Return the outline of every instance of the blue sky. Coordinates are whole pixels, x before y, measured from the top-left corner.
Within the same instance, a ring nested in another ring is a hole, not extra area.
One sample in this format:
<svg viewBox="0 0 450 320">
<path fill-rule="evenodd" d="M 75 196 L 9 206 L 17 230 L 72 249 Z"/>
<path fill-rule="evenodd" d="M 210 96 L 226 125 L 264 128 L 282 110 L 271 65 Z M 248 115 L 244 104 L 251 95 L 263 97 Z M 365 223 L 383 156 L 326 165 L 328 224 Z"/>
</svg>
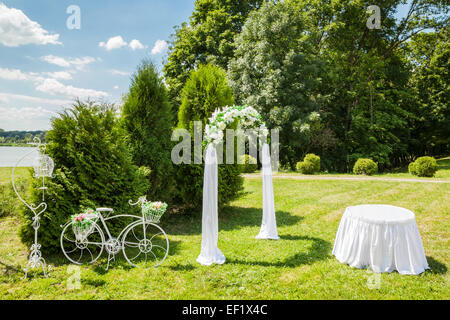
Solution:
<svg viewBox="0 0 450 320">
<path fill-rule="evenodd" d="M 161 69 L 163 60 L 167 54 L 167 42 L 173 32 L 173 27 L 187 21 L 194 7 L 194 0 L 135 0 L 131 1 L 117 0 L 85 1 L 45 0 L 0 0 L 0 128 L 7 130 L 45 130 L 49 128 L 50 118 L 65 107 L 69 106 L 75 97 L 119 103 L 129 87 L 131 75 L 143 58 L 151 58 Z M 65 23 L 71 14 L 65 13 L 70 5 L 77 5 L 80 9 L 80 29 L 69 29 Z M 399 14 L 404 14 L 402 7 Z"/>
<path fill-rule="evenodd" d="M 150 58 L 161 68 L 163 60 L 167 54 L 166 42 L 170 39 L 174 26 L 188 20 L 194 7 L 194 0 L 147 0 L 127 1 L 119 0 L 87 1 L 41 0 L 37 1 L 23 0 L 0 0 L 0 128 L 7 130 L 33 130 L 48 129 L 50 117 L 70 104 L 75 96 L 85 98 L 89 97 L 110 102 L 120 102 L 122 96 L 129 88 L 131 74 L 143 58 Z M 81 24 L 79 29 L 67 29 L 66 22 L 70 15 L 66 11 L 70 5 L 78 5 L 80 9 Z"/>
</svg>

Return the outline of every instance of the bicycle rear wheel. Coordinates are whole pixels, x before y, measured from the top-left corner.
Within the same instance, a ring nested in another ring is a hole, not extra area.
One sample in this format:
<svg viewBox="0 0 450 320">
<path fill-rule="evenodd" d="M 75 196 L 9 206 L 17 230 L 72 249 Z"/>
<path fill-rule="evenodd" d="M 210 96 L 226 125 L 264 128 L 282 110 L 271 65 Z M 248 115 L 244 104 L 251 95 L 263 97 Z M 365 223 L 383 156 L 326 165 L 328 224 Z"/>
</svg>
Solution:
<svg viewBox="0 0 450 320">
<path fill-rule="evenodd" d="M 129 227 L 125 232 L 122 239 L 123 251 L 124 256 L 130 265 L 137 267 L 157 267 L 166 259 L 169 249 L 169 243 L 167 235 L 161 227 L 153 223 L 141 222 L 137 222 Z"/>
<path fill-rule="evenodd" d="M 68 223 L 62 231 L 60 240 L 61 248 L 66 258 L 73 263 L 78 265 L 94 263 L 101 255 L 103 251 L 105 240 L 104 235 L 100 227 L 96 224 L 91 232 L 83 239 L 78 238 L 76 237 L 71 223 Z"/>
</svg>

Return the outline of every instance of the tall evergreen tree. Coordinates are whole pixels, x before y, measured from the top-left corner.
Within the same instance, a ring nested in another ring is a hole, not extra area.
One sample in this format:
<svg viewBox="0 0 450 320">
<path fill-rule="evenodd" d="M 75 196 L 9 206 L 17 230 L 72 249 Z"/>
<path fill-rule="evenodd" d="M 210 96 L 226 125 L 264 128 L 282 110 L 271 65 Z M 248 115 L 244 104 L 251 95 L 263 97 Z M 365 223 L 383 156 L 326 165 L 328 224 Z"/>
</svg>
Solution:
<svg viewBox="0 0 450 320">
<path fill-rule="evenodd" d="M 182 103 L 179 113 L 179 120 L 178 127 L 189 130 L 192 138 L 194 135 L 194 121 L 201 121 L 203 132 L 208 120 L 216 109 L 228 105 L 232 105 L 234 100 L 231 89 L 226 82 L 226 74 L 224 70 L 214 65 L 201 65 L 197 70 L 193 70 L 182 91 Z M 181 164 L 177 166 L 178 172 L 176 176 L 180 199 L 182 203 L 187 205 L 194 209 L 199 208 L 202 202 L 203 174 L 204 164 L 194 164 L 194 153 L 191 156 L 191 164 Z M 219 164 L 218 169 L 218 202 L 219 206 L 225 205 L 230 201 L 236 199 L 243 188 L 243 180 L 240 174 L 240 167 L 236 164 Z M 223 149 L 224 155 L 226 152 L 225 145 Z M 192 146 L 191 150 L 195 150 Z"/>
<path fill-rule="evenodd" d="M 151 62 L 145 61 L 138 67 L 138 71 L 134 74 L 129 94 L 126 96 L 121 115 L 122 124 L 126 131 L 128 136 L 128 142 L 133 158 L 134 163 L 140 166 L 145 166 L 150 168 L 152 173 L 148 176 L 151 187 L 148 192 L 149 199 L 157 199 L 166 201 L 170 201 L 173 196 L 173 191 L 175 187 L 173 181 L 173 168 L 171 158 L 171 150 L 172 146 L 171 137 L 174 118 L 171 106 L 168 100 L 166 88 L 155 67 Z"/>
</svg>

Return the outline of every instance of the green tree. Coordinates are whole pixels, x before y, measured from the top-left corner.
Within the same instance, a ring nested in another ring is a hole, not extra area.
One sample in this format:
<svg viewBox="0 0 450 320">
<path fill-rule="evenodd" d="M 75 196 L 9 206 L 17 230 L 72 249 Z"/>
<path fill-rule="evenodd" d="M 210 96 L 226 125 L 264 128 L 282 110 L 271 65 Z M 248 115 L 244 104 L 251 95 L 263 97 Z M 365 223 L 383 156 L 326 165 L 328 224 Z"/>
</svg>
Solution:
<svg viewBox="0 0 450 320">
<path fill-rule="evenodd" d="M 414 117 L 415 107 L 410 103 L 415 99 L 409 84 L 410 70 L 402 49 L 411 38 L 427 29 L 439 29 L 445 24 L 446 16 L 435 14 L 446 12 L 445 1 L 412 0 L 407 15 L 398 21 L 394 15 L 402 1 L 387 0 L 377 4 L 381 7 L 382 26 L 380 30 L 367 28 L 366 22 L 370 14 L 366 12 L 371 1 L 349 1 L 289 0 L 281 2 L 267 3 L 258 11 L 251 14 L 236 41 L 236 53 L 229 65 L 228 72 L 237 101 L 255 105 L 259 109 L 269 126 L 280 128 L 280 161 L 291 166 L 307 152 L 313 152 L 320 155 L 325 169 L 331 170 L 350 171 L 354 162 L 361 157 L 373 158 L 383 168 L 395 165 L 397 160 L 408 155 L 408 141 L 411 136 L 410 120 Z M 311 121 L 312 112 L 317 112 L 320 120 Z M 332 142 L 323 148 L 324 141 Z"/>
<path fill-rule="evenodd" d="M 47 153 L 53 158 L 55 165 L 54 177 L 46 180 L 46 197 L 48 208 L 40 220 L 39 240 L 45 252 L 60 252 L 59 238 L 62 231 L 60 225 L 66 223 L 72 214 L 79 213 L 82 208 L 110 207 L 114 209 L 114 214 L 139 213 L 137 208 L 129 206 L 128 201 L 146 193 L 148 184 L 141 170 L 136 166 L 132 164 L 132 159 L 124 140 L 124 132 L 118 124 L 116 117 L 116 111 L 113 106 L 77 101 L 71 109 L 67 109 L 57 117 L 52 119 L 52 127 L 47 136 Z M 22 241 L 29 244 L 33 241 L 34 231 L 31 225 L 31 212 L 27 209 L 23 212 L 24 222 L 21 228 L 20 234 Z M 31 203 L 37 204 L 41 202 L 41 180 L 33 179 L 31 190 Z M 110 225 L 113 233 L 124 226 L 127 219 L 112 220 Z"/>
<path fill-rule="evenodd" d="M 226 81 L 226 74 L 224 70 L 214 65 L 209 64 L 207 65 L 200 65 L 198 69 L 192 71 L 190 76 L 183 89 L 180 109 L 178 115 L 178 120 L 180 126 L 193 132 L 193 121 L 201 121 L 204 128 L 207 123 L 208 119 L 217 108 L 233 104 L 234 100 L 232 91 Z"/>
<path fill-rule="evenodd" d="M 450 99 L 449 81 L 450 59 L 450 27 L 447 26 L 436 32 L 422 33 L 417 35 L 409 42 L 407 46 L 410 62 L 413 66 L 414 70 L 411 81 L 415 95 L 418 99 L 417 104 L 418 109 L 416 114 L 412 136 L 416 138 L 412 147 L 411 153 L 415 155 L 428 154 L 444 155 L 449 153 L 450 147 L 450 110 L 448 102 Z"/>
<path fill-rule="evenodd" d="M 170 50 L 167 62 L 164 67 L 164 75 L 169 88 L 169 97 L 176 111 L 178 109 L 181 102 L 180 98 L 182 89 L 192 70 L 196 69 L 200 64 L 211 63 L 226 69 L 228 62 L 233 55 L 235 49 L 233 39 L 240 31 L 249 13 L 258 8 L 264 0 L 196 0 L 194 10 L 189 20 L 189 23 L 184 23 L 175 29 L 174 37 L 169 49 Z"/>
<path fill-rule="evenodd" d="M 182 103 L 179 113 L 179 122 L 178 127 L 189 130 L 192 137 L 194 136 L 194 121 L 201 121 L 203 130 L 209 118 L 216 109 L 228 105 L 232 105 L 234 100 L 231 89 L 226 83 L 225 77 L 226 75 L 225 71 L 216 66 L 208 65 L 201 65 L 197 70 L 193 70 L 190 77 L 182 91 Z M 180 191 L 179 198 L 182 203 L 194 209 L 199 208 L 202 202 L 203 173 L 204 165 L 200 164 L 193 164 L 195 154 L 191 154 L 191 164 L 181 164 L 176 166 L 178 170 L 176 175 L 177 183 L 177 187 Z M 236 164 L 222 164 L 218 166 L 218 202 L 220 207 L 232 200 L 238 197 L 240 192 L 243 188 L 243 180 L 240 174 L 240 167 Z M 224 146 L 224 155 L 226 152 L 226 147 Z"/>
<path fill-rule="evenodd" d="M 249 17 L 242 32 L 237 36 L 235 57 L 230 61 L 228 75 L 238 103 L 243 103 L 254 106 L 262 115 L 269 128 L 278 128 L 280 133 L 280 160 L 282 164 L 288 164 L 293 169 L 300 155 L 304 155 L 311 123 L 319 118 L 317 111 L 325 98 L 321 76 L 322 63 L 317 57 L 315 50 L 315 37 L 302 36 L 308 29 L 308 13 L 299 9 L 290 2 L 282 2 L 276 3 L 268 2 L 263 5 L 260 10 L 253 12 Z"/>
<path fill-rule="evenodd" d="M 173 172 L 174 174 L 171 158 L 171 149 L 172 147 L 171 136 L 173 124 L 173 118 L 171 106 L 168 100 L 166 88 L 161 78 L 159 77 L 154 65 L 148 61 L 144 61 L 139 67 L 133 78 L 129 93 L 125 98 L 124 104 L 122 110 L 121 120 L 128 137 L 127 142 L 133 156 L 133 161 L 136 165 L 150 167 L 151 173 L 148 177 L 151 186 L 148 191 L 148 198 L 170 201 L 173 196 L 174 189 Z"/>
</svg>

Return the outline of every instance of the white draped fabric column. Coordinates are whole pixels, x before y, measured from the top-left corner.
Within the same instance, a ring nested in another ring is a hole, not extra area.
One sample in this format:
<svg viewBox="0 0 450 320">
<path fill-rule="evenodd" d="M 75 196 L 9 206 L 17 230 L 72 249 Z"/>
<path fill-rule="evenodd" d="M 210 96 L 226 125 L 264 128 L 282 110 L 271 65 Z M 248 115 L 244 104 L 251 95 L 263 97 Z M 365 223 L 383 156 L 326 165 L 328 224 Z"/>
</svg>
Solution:
<svg viewBox="0 0 450 320">
<path fill-rule="evenodd" d="M 261 228 L 259 234 L 255 237 L 258 239 L 279 239 L 276 222 L 273 188 L 272 173 L 271 161 L 270 157 L 269 146 L 266 142 L 262 149 L 262 167 L 263 189 L 263 212 L 262 223 Z"/>
<path fill-rule="evenodd" d="M 203 195 L 202 220 L 202 235 L 201 252 L 196 261 L 203 265 L 210 265 L 214 263 L 221 264 L 225 263 L 225 257 L 217 246 L 218 238 L 218 169 L 216 149 L 213 144 L 209 144 L 206 151 L 204 174 Z"/>
</svg>

